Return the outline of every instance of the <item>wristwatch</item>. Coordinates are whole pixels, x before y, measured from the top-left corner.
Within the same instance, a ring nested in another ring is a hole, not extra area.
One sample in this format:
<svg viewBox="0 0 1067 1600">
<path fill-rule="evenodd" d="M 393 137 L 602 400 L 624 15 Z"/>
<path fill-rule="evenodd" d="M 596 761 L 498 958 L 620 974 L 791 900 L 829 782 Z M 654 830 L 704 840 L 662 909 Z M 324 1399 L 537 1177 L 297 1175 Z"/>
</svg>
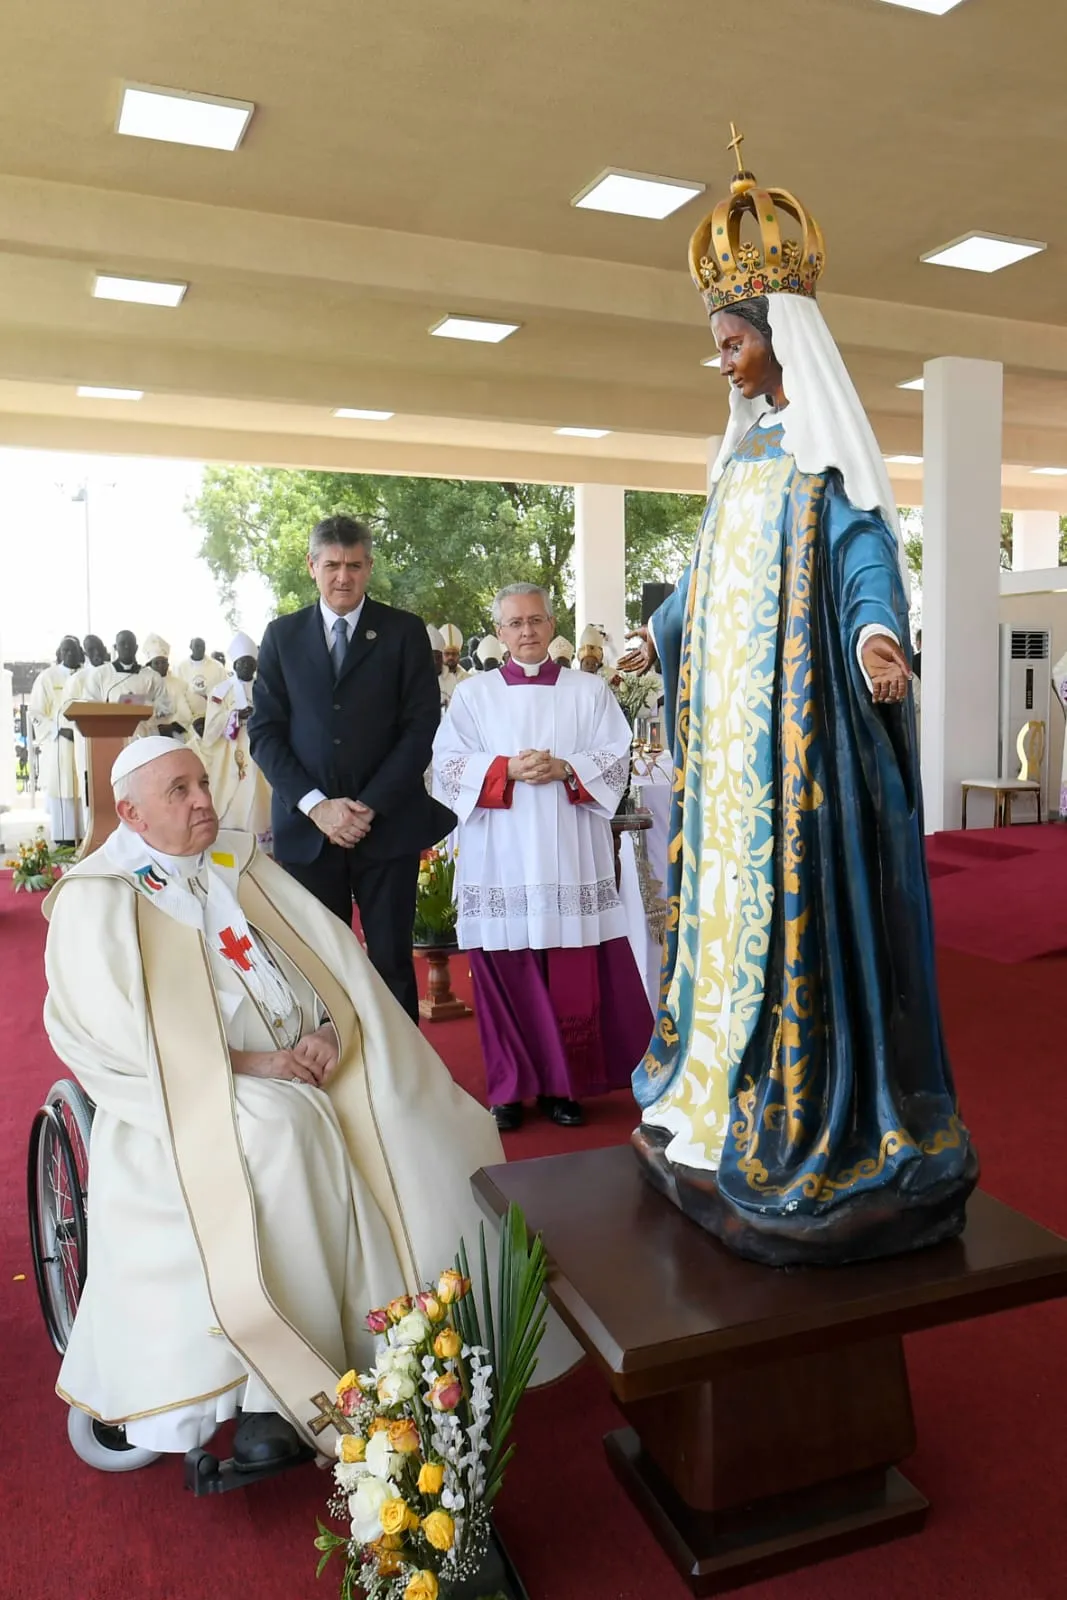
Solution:
<svg viewBox="0 0 1067 1600">
<path fill-rule="evenodd" d="M 564 780 L 567 787 L 573 791 L 577 792 L 579 785 L 577 776 L 573 768 L 565 759 L 562 763 L 564 774 Z"/>
</svg>

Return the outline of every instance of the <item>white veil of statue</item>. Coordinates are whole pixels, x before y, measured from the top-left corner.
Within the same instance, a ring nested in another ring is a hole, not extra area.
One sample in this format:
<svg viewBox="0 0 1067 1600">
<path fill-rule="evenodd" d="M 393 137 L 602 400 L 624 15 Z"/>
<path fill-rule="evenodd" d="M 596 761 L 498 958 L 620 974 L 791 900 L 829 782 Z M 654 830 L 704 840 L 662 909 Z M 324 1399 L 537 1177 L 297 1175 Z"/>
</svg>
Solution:
<svg viewBox="0 0 1067 1600">
<path fill-rule="evenodd" d="M 788 405 L 776 418 L 783 425 L 783 444 L 803 473 L 819 474 L 833 467 L 841 473 L 846 496 L 858 510 L 879 510 L 899 540 L 901 570 L 908 590 L 908 570 L 893 492 L 877 441 L 842 357 L 815 299 L 791 293 L 770 293 L 766 297 L 774 353 L 782 369 Z M 731 385 L 730 400 L 731 415 L 710 479 L 717 482 L 738 443 L 768 409 L 764 399 L 747 400 Z"/>
</svg>

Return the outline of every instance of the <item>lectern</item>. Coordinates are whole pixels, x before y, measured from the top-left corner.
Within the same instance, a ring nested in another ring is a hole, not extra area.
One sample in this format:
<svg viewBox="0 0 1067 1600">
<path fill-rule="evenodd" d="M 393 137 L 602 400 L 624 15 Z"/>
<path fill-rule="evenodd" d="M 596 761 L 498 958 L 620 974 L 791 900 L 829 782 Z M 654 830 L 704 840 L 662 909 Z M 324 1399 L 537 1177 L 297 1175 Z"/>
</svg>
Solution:
<svg viewBox="0 0 1067 1600">
<path fill-rule="evenodd" d="M 83 857 L 100 847 L 115 829 L 118 823 L 110 782 L 111 767 L 119 752 L 141 723 L 152 715 L 151 705 L 76 701 L 70 704 L 63 714 L 81 733 L 86 742 L 87 776 L 87 817 L 86 835 L 78 855 Z"/>
</svg>

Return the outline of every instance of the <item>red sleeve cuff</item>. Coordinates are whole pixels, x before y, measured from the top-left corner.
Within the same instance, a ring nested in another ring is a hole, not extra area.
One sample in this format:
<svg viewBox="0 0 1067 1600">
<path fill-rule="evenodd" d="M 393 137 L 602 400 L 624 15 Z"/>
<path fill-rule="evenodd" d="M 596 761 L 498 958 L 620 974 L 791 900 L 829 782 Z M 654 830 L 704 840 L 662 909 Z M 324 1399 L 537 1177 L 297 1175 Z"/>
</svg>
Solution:
<svg viewBox="0 0 1067 1600">
<path fill-rule="evenodd" d="M 494 759 L 485 776 L 478 798 L 478 805 L 487 809 L 510 809 L 515 781 L 507 777 L 508 760 L 507 756 L 499 756 Z"/>
<path fill-rule="evenodd" d="M 571 804 L 594 803 L 594 796 L 587 791 L 580 779 L 575 772 L 573 783 L 569 782 L 565 785 L 567 796 Z"/>
</svg>

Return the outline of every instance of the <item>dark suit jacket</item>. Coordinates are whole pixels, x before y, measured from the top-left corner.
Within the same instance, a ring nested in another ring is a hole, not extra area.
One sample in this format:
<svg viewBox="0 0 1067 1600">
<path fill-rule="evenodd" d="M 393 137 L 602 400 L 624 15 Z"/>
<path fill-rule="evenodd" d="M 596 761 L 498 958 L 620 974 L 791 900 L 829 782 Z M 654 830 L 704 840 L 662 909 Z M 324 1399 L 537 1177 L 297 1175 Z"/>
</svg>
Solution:
<svg viewBox="0 0 1067 1600">
<path fill-rule="evenodd" d="M 309 863 L 318 857 L 326 838 L 297 808 L 301 797 L 318 787 L 331 799 L 345 796 L 371 806 L 376 814 L 369 836 L 355 847 L 365 857 L 381 860 L 421 850 L 441 840 L 455 825 L 455 815 L 430 797 L 423 782 L 440 716 L 439 688 L 426 628 L 417 616 L 367 597 L 336 683 L 318 603 L 270 622 L 261 643 L 249 731 L 251 754 L 273 788 L 272 823 L 276 856 L 282 862 Z"/>
</svg>

